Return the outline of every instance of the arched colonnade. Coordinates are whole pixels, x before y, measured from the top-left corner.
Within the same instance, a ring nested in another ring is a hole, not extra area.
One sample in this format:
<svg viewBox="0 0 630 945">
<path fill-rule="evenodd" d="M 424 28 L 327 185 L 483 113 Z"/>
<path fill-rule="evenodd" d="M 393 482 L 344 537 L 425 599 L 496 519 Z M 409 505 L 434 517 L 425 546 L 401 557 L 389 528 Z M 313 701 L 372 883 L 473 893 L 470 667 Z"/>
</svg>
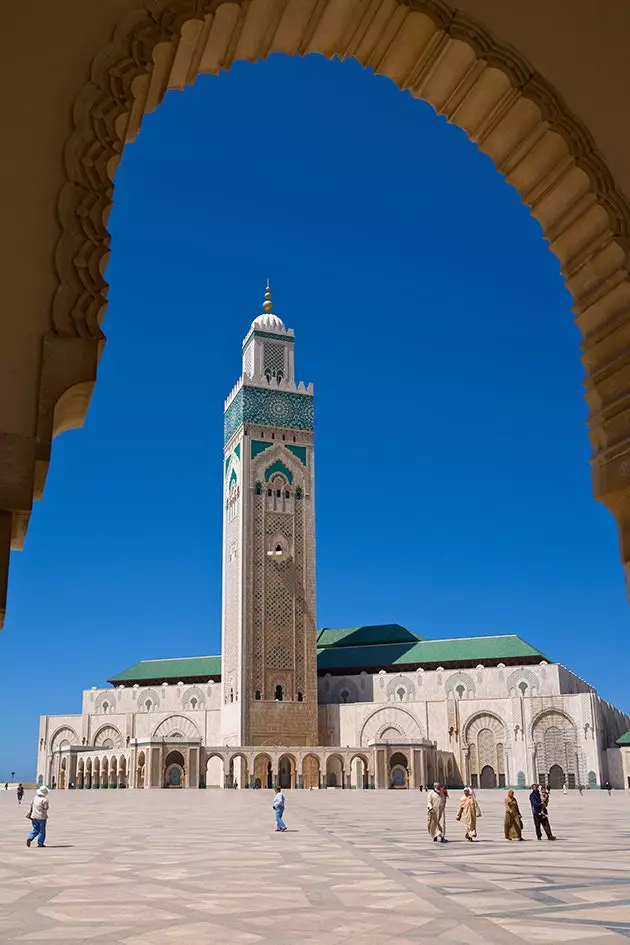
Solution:
<svg viewBox="0 0 630 945">
<path fill-rule="evenodd" d="M 284 789 L 318 789 L 323 788 L 366 789 L 375 787 L 375 776 L 372 750 L 357 749 L 319 748 L 298 749 L 292 748 L 269 748 L 262 746 L 254 748 L 210 749 L 205 750 L 205 777 L 200 785 L 209 788 L 267 789 L 279 785 Z"/>
</svg>

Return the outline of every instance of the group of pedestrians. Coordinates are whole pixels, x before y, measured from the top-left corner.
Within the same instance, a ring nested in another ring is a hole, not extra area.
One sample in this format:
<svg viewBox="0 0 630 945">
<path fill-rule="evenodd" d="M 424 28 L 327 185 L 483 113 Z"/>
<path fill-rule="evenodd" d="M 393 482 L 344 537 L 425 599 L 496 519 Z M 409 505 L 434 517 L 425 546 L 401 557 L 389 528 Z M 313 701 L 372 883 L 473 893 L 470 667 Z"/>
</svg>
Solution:
<svg viewBox="0 0 630 945">
<path fill-rule="evenodd" d="M 427 794 L 427 830 L 433 842 L 446 843 L 446 804 L 449 797 L 447 789 L 436 782 Z M 548 813 L 550 790 L 533 783 L 529 799 L 537 839 L 541 841 L 543 830 L 548 840 L 556 840 L 551 830 Z M 466 787 L 457 809 L 456 820 L 463 823 L 465 841 L 475 842 L 477 838 L 477 821 L 481 816 L 481 810 L 474 791 L 471 787 Z M 506 840 L 523 841 L 523 821 L 514 790 L 509 789 L 505 798 L 504 835 Z"/>
</svg>

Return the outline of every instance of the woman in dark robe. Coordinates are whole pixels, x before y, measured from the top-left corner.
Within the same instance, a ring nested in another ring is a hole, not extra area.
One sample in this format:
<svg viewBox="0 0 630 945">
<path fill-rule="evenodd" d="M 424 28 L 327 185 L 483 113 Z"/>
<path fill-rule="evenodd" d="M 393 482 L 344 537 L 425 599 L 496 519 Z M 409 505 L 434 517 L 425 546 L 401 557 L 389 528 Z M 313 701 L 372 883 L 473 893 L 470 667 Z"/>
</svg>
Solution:
<svg viewBox="0 0 630 945">
<path fill-rule="evenodd" d="M 508 790 L 505 800 L 505 811 L 504 828 L 505 838 L 508 840 L 522 840 L 522 819 L 517 801 L 513 790 Z"/>
</svg>

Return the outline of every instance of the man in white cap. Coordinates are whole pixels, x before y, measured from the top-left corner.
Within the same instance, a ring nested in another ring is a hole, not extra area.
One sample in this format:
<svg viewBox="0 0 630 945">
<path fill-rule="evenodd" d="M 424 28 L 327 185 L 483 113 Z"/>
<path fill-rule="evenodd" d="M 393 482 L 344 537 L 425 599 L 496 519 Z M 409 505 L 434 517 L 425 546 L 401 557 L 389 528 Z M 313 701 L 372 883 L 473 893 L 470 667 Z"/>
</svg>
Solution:
<svg viewBox="0 0 630 945">
<path fill-rule="evenodd" d="M 47 798 L 49 791 L 47 787 L 41 786 L 37 791 L 33 799 L 27 818 L 31 820 L 32 824 L 32 829 L 26 840 L 27 847 L 30 847 L 33 840 L 37 839 L 37 845 L 39 849 L 45 846 L 46 833 L 49 805 Z"/>
</svg>

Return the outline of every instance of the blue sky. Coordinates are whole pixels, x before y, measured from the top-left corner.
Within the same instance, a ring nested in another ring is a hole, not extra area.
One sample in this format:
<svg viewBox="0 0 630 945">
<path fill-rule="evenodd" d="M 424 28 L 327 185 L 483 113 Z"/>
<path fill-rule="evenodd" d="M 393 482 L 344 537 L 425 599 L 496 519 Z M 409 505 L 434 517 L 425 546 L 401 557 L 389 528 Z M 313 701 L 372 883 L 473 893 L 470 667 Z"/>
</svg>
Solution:
<svg viewBox="0 0 630 945">
<path fill-rule="evenodd" d="M 630 711 L 628 692 L 616 668 L 628 652 L 628 610 L 613 518 L 592 499 L 578 335 L 556 260 L 517 194 L 460 130 L 356 64 L 278 57 L 257 65 L 240 64 L 219 78 L 202 77 L 184 93 L 170 93 L 125 155 L 116 181 L 106 349 L 86 426 L 56 440 L 44 500 L 35 507 L 24 552 L 13 556 L 8 618 L 1 635 L 0 776 L 33 777 L 39 714 L 80 711 L 81 692 L 141 659 L 220 651 L 222 408 L 240 372 L 240 343 L 252 319 L 260 312 L 265 279 L 271 277 L 276 311 L 296 333 L 296 374 L 316 389 L 318 624 L 336 626 L 397 621 L 430 638 L 516 632 L 596 685 L 604 697 Z"/>
</svg>

